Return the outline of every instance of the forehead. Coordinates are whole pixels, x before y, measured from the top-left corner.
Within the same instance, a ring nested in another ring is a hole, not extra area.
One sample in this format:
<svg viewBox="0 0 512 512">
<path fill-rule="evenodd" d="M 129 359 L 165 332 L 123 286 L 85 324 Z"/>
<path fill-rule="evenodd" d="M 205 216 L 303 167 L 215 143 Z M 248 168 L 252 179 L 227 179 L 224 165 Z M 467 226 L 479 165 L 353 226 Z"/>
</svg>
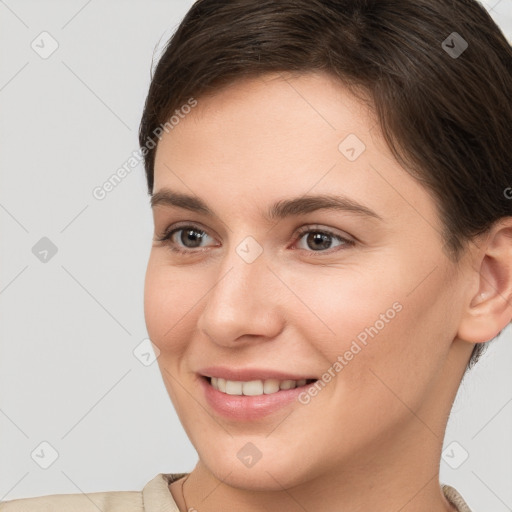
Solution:
<svg viewBox="0 0 512 512">
<path fill-rule="evenodd" d="M 351 95 L 340 82 L 326 74 L 312 73 L 295 77 L 288 74 L 271 73 L 257 77 L 239 80 L 209 95 L 197 98 L 197 105 L 180 116 L 174 116 L 172 129 L 165 133 L 157 146 L 155 180 L 163 160 L 167 163 L 182 161 L 202 163 L 209 159 L 211 165 L 229 167 L 243 163 L 253 171 L 267 169 L 272 172 L 278 168 L 300 172 L 297 163 L 302 162 L 300 167 L 321 166 L 324 161 L 332 161 L 343 156 L 338 146 L 346 136 L 352 134 L 352 140 L 360 139 L 359 149 L 375 144 L 372 139 L 377 134 L 371 132 L 376 123 L 372 113 L 365 104 Z"/>
<path fill-rule="evenodd" d="M 245 197 L 248 202 L 271 200 L 268 194 L 278 197 L 304 194 L 308 192 L 323 193 L 337 192 L 351 195 L 356 201 L 373 203 L 376 210 L 382 209 L 393 215 L 405 210 L 414 211 L 404 198 L 412 197 L 425 216 L 435 215 L 432 198 L 394 159 L 381 134 L 379 124 L 368 102 L 354 96 L 341 82 L 326 74 L 318 73 L 296 76 L 275 73 L 235 82 L 213 94 L 197 98 L 197 105 L 181 118 L 169 133 L 164 133 L 156 151 L 154 192 L 166 187 L 202 196 L 205 189 L 217 201 L 225 200 L 228 193 L 231 198 Z"/>
<path fill-rule="evenodd" d="M 196 125 L 200 124 L 205 128 L 217 133 L 225 127 L 236 125 L 239 130 L 230 134 L 230 143 L 243 137 L 266 134 L 271 137 L 277 131 L 291 141 L 302 135 L 310 136 L 311 140 L 317 142 L 314 137 L 322 132 L 328 137 L 337 132 L 343 133 L 347 128 L 362 136 L 375 126 L 377 122 L 368 94 L 361 89 L 357 90 L 365 100 L 355 97 L 341 81 L 326 73 L 309 73 L 295 76 L 284 73 L 270 73 L 250 78 L 240 79 L 210 94 L 197 98 L 197 104 L 187 115 L 182 115 L 178 125 L 171 130 L 175 136 L 186 129 L 183 125 L 190 127 L 191 122 L 183 122 L 188 118 L 193 118 Z"/>
</svg>

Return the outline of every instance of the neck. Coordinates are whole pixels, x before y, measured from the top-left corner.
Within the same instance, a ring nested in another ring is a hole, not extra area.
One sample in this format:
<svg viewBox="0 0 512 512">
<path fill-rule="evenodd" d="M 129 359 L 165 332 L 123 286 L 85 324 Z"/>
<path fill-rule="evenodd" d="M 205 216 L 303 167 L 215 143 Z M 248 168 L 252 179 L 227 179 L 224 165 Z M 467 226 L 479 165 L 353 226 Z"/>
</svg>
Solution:
<svg viewBox="0 0 512 512">
<path fill-rule="evenodd" d="M 350 461 L 344 461 L 343 466 L 328 468 L 319 473 L 312 471 L 299 481 L 285 488 L 280 484 L 284 478 L 282 474 L 272 475 L 272 468 L 265 468 L 274 478 L 275 490 L 255 490 L 250 488 L 251 482 L 244 488 L 230 483 L 230 474 L 219 477 L 213 474 L 203 462 L 199 461 L 183 486 L 187 509 L 181 495 L 181 481 L 171 484 L 172 492 L 181 511 L 196 510 L 203 512 L 211 512 L 226 509 L 226 503 L 230 503 L 230 509 L 242 512 L 278 511 L 301 512 L 317 509 L 321 502 L 323 512 L 359 512 L 373 510 L 396 510 L 402 512 L 452 512 L 457 511 L 443 495 L 439 481 L 439 467 L 440 449 L 436 448 L 439 440 L 415 418 L 409 427 L 415 431 L 414 442 L 407 442 L 402 435 L 398 443 L 393 443 L 394 451 L 382 450 L 382 446 L 389 446 L 389 438 L 385 444 L 382 439 L 368 450 L 366 457 L 359 453 Z"/>
</svg>

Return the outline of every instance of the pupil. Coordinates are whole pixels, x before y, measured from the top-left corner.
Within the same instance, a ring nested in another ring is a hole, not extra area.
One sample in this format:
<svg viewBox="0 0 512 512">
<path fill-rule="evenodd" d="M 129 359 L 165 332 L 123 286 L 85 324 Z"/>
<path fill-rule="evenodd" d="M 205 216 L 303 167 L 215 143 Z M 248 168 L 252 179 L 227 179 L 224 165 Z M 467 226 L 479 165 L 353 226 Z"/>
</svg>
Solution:
<svg viewBox="0 0 512 512">
<path fill-rule="evenodd" d="M 313 239 L 316 244 L 317 242 L 321 243 L 320 249 L 321 248 L 329 249 L 330 243 L 327 241 L 331 238 L 329 237 L 331 236 L 320 233 L 316 233 L 309 236 L 314 238 Z"/>
<path fill-rule="evenodd" d="M 198 232 L 195 230 L 187 230 L 186 233 L 186 239 L 184 243 L 185 246 L 189 246 L 187 244 L 188 241 L 193 241 L 191 242 L 197 241 L 201 242 L 200 241 L 202 237 L 202 235 L 196 236 L 193 234 Z"/>
</svg>

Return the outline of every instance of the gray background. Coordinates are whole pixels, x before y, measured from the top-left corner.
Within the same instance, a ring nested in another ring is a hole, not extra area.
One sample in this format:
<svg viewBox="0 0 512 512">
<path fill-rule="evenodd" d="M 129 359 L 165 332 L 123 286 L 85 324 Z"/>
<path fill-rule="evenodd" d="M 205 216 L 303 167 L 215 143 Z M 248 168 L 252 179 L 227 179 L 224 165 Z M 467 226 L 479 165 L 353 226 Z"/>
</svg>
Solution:
<svg viewBox="0 0 512 512">
<path fill-rule="evenodd" d="M 151 64 L 192 3 L 191 1 L 95 0 L 40 1 L 0 0 L 0 103 L 1 172 L 0 215 L 2 234 L 0 276 L 0 501 L 47 494 L 139 489 L 158 473 L 190 471 L 198 458 L 175 414 L 164 387 L 156 362 L 147 366 L 133 352 L 147 337 L 143 311 L 143 286 L 153 227 L 142 164 L 137 166 L 103 201 L 94 198 L 91 191 L 102 184 L 138 150 L 137 130 L 149 82 Z M 445 440 L 445 457 L 441 463 L 441 481 L 456 486 L 474 510 L 512 511 L 512 334 L 509 326 L 463 382 L 452 413 Z M 512 42 L 512 0 L 488 0 L 484 4 Z M 32 251 L 44 236 L 58 249 L 43 262 Z M 59 46 L 53 54 L 42 59 L 41 52 L 50 50 L 54 39 Z"/>
</svg>

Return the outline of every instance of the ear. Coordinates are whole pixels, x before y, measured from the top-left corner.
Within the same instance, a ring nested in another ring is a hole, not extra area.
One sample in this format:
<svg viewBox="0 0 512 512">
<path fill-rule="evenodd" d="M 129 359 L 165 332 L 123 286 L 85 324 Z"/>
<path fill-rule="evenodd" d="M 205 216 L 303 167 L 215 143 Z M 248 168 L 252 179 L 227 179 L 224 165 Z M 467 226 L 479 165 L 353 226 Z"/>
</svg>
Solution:
<svg viewBox="0 0 512 512">
<path fill-rule="evenodd" d="M 478 272 L 478 291 L 470 296 L 459 326 L 457 337 L 463 340 L 474 343 L 483 343 L 489 341 L 499 334 L 512 320 L 512 217 L 505 217 L 493 225 L 482 243 L 478 245 L 479 251 L 473 262 L 474 269 Z"/>
</svg>

